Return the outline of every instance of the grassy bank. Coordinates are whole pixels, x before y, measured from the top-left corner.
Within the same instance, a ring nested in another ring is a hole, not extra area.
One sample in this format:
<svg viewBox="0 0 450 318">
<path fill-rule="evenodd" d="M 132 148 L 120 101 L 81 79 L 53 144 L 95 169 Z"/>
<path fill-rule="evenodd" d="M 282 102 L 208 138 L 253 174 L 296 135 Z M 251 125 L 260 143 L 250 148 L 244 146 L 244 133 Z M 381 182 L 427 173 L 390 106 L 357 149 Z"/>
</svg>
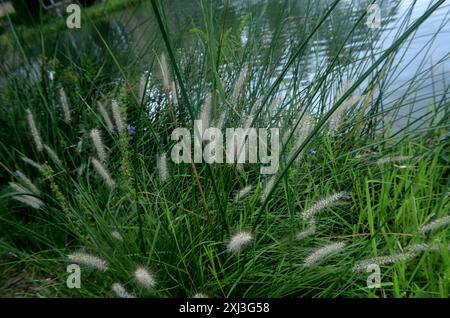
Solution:
<svg viewBox="0 0 450 318">
<path fill-rule="evenodd" d="M 21 37 L 25 43 L 32 43 L 43 34 L 49 35 L 52 34 L 54 35 L 59 34 L 67 29 L 65 19 L 60 18 L 50 14 L 41 16 L 39 25 L 19 25 L 9 22 L 10 19 L 14 20 L 14 16 L 2 18 L 9 27 L 5 27 L 5 32 L 0 35 L 0 50 L 6 51 L 11 50 L 14 46 L 14 38 L 11 34 L 10 28 L 13 27 L 16 32 L 20 33 Z M 94 6 L 82 9 L 83 21 L 84 19 L 95 20 L 119 12 L 122 10 L 138 5 L 144 1 L 142 0 L 133 0 L 129 1 L 119 0 L 108 0 L 103 3 L 94 5 Z M 65 16 L 68 14 L 64 13 L 62 14 Z"/>
</svg>

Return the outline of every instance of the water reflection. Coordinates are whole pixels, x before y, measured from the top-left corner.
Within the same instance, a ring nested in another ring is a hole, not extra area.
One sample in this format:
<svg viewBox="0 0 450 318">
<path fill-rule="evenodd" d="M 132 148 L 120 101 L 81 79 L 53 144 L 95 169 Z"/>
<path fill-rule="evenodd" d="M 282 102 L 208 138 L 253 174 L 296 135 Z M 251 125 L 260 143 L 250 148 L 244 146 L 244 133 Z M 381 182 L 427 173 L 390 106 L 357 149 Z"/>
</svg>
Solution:
<svg viewBox="0 0 450 318">
<path fill-rule="evenodd" d="M 328 0 L 313 1 L 263 0 L 241 1 L 193 1 L 174 0 L 166 2 L 165 12 L 173 44 L 187 73 L 196 61 L 204 59 L 204 49 L 198 42 L 199 34 L 192 30 L 205 28 L 204 15 L 212 7 L 210 18 L 215 20 L 214 40 L 220 38 L 222 22 L 225 31 L 230 30 L 240 35 L 239 39 L 242 50 L 237 57 L 244 59 L 251 55 L 251 62 L 266 61 L 266 54 L 270 54 L 274 65 L 266 65 L 268 73 L 275 77 L 300 43 L 305 40 L 332 1 Z M 360 14 L 366 10 L 368 1 L 341 1 L 314 37 L 294 69 L 286 74 L 285 79 L 298 81 L 300 88 L 307 88 L 336 56 L 335 67 L 342 73 L 341 84 L 373 63 L 376 53 L 386 49 L 395 41 L 398 30 L 409 13 L 409 22 L 418 18 L 433 1 L 394 0 L 381 2 L 383 32 L 372 31 L 362 22 L 354 26 Z M 67 32 L 62 35 L 51 34 L 44 38 L 45 48 L 54 49 L 53 55 L 62 63 L 75 64 L 85 68 L 87 62 L 94 67 L 102 67 L 103 74 L 113 74 L 111 81 L 123 75 L 117 64 L 128 74 L 139 78 L 138 74 L 152 70 L 151 62 L 155 54 L 160 55 L 162 43 L 150 3 L 146 3 L 94 22 L 96 27 L 85 26 L 80 30 Z M 418 31 L 412 44 L 398 53 L 394 62 L 397 72 L 385 93 L 387 102 L 394 101 L 407 92 L 407 85 L 423 67 L 425 60 L 429 65 L 443 60 L 437 71 L 449 69 L 447 37 L 449 32 L 449 4 L 445 3 Z M 41 46 L 27 43 L 26 48 L 34 58 L 34 63 L 39 65 Z M 441 92 L 448 84 L 448 76 L 444 75 L 444 79 L 432 87 Z M 225 57 L 222 61 L 225 68 L 234 61 Z M 336 93 L 333 87 L 327 87 L 332 92 L 327 96 L 328 102 Z M 423 90 L 430 86 L 424 84 L 422 88 L 416 88 L 416 92 Z M 224 54 L 236 54 L 223 47 Z M 230 81 L 224 75 L 223 82 Z"/>
</svg>

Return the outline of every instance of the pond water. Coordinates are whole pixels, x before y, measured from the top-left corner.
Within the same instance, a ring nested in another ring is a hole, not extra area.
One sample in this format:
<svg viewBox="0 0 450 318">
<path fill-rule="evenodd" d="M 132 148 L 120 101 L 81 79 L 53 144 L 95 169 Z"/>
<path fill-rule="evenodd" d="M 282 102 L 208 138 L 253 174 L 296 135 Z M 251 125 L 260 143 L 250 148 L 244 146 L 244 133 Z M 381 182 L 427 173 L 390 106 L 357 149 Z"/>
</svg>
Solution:
<svg viewBox="0 0 450 318">
<path fill-rule="evenodd" d="M 388 109 L 392 103 L 401 101 L 404 105 L 396 116 L 394 130 L 400 129 L 409 121 L 419 118 L 435 107 L 448 107 L 448 90 L 450 79 L 450 1 L 445 1 L 411 37 L 412 41 L 406 41 L 393 60 L 391 65 L 393 69 L 383 88 L 384 102 Z M 247 19 L 240 41 L 244 50 L 249 40 L 260 42 L 260 47 L 268 47 L 275 34 L 277 34 L 277 46 L 286 52 L 293 51 L 300 41 L 304 39 L 304 30 L 310 30 L 322 12 L 333 1 L 313 1 L 318 16 L 308 17 L 304 15 L 311 2 L 306 0 L 288 1 L 274 1 L 255 0 L 251 1 L 212 1 L 213 12 L 227 12 L 225 22 L 216 17 L 218 29 L 222 21 L 227 28 L 237 29 Z M 352 79 L 350 74 L 361 73 L 353 68 L 356 60 L 370 57 L 369 51 L 380 52 L 389 48 L 403 31 L 423 14 L 436 1 L 420 0 L 408 0 L 394 1 L 380 1 L 380 11 L 382 31 L 371 30 L 363 23 L 355 30 L 352 37 L 346 41 L 345 47 L 338 62 L 342 67 L 348 69 L 348 79 Z M 345 41 L 344 35 L 352 24 L 347 21 L 356 21 L 356 16 L 366 9 L 369 1 L 341 1 L 333 12 L 330 20 L 312 41 L 307 55 L 302 58 L 306 71 L 299 80 L 306 86 L 324 69 L 335 55 L 339 45 Z M 201 7 L 196 1 L 180 1 L 169 1 L 166 10 L 171 34 L 177 34 L 175 45 L 181 48 L 187 46 L 183 42 L 194 28 L 201 28 L 204 24 L 202 12 L 207 11 L 208 6 Z M 151 17 L 152 10 L 149 4 L 144 4 L 138 11 L 134 10 L 121 14 L 117 21 L 123 26 L 131 24 L 155 32 Z M 280 54 L 281 60 L 277 66 L 280 71 L 290 54 Z M 367 68 L 380 53 L 369 58 L 362 68 Z M 288 71 L 284 78 L 288 80 L 294 75 Z M 144 36 L 136 41 L 146 41 Z M 259 56 L 255 54 L 253 59 L 257 60 Z M 367 36 L 372 31 L 373 36 Z M 423 80 L 416 79 L 423 76 Z M 282 25 L 280 33 L 280 20 Z"/>
<path fill-rule="evenodd" d="M 204 27 L 204 13 L 211 9 L 217 30 L 222 26 L 236 30 L 241 26 L 243 30 L 239 40 L 243 49 L 251 47 L 252 60 L 258 61 L 266 48 L 272 47 L 281 52 L 272 54 L 278 59 L 276 70 L 280 71 L 290 55 L 316 23 L 325 9 L 332 1 L 327 0 L 317 1 L 300 0 L 284 1 L 263 0 L 241 1 L 195 1 L 173 0 L 165 2 L 165 11 L 173 43 L 180 55 L 185 50 L 189 50 L 191 45 L 198 35 L 193 34 L 192 30 Z M 343 81 L 350 79 L 356 74 L 361 74 L 361 69 L 367 69 L 384 50 L 389 48 L 399 35 L 418 18 L 436 1 L 418 0 L 393 0 L 380 2 L 382 31 L 369 29 L 364 23 L 360 23 L 348 40 L 346 37 L 358 15 L 367 8 L 368 1 L 350 1 L 342 0 L 333 11 L 331 17 L 311 40 L 307 53 L 300 58 L 305 69 L 298 81 L 305 87 L 315 80 L 316 76 L 325 69 L 344 42 L 345 44 L 337 62 L 344 76 Z M 410 42 L 406 41 L 392 62 L 393 69 L 383 88 L 384 100 L 386 107 L 400 99 L 404 106 L 398 115 L 397 129 L 402 127 L 408 120 L 420 117 L 435 106 L 448 107 L 448 89 L 450 78 L 450 43 L 450 1 L 445 1 L 413 35 L 414 40 Z M 101 21 L 95 22 L 99 31 L 126 68 L 127 64 L 137 64 L 146 65 L 150 59 L 148 56 L 161 51 L 160 33 L 155 22 L 152 7 L 148 1 L 141 5 L 112 15 Z M 70 31 L 68 38 L 75 43 L 73 59 L 82 52 L 86 55 L 93 54 L 92 47 L 102 46 L 93 29 L 86 28 L 81 31 Z M 94 38 L 84 43 L 77 39 L 87 32 Z M 288 80 L 297 75 L 287 71 L 284 79 Z M 39 58 L 33 64 L 39 66 Z M 360 58 L 366 62 L 356 63 Z M 333 91 L 330 98 L 338 94 Z M 276 37 L 275 44 L 270 42 Z M 423 80 L 417 80 L 422 75 Z"/>
</svg>

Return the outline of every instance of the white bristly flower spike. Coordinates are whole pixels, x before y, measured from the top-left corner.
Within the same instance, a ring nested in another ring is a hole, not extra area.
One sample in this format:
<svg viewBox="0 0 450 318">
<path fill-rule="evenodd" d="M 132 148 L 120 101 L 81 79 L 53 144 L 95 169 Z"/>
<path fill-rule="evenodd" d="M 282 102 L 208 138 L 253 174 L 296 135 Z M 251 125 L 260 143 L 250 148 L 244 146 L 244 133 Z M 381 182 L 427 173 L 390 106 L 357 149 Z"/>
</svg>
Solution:
<svg viewBox="0 0 450 318">
<path fill-rule="evenodd" d="M 343 242 L 339 242 L 337 243 L 333 243 L 320 248 L 305 258 L 304 262 L 304 266 L 306 267 L 310 267 L 318 264 L 322 262 L 333 255 L 338 253 L 342 251 L 345 247 L 347 245 Z"/>
<path fill-rule="evenodd" d="M 26 163 L 34 167 L 42 173 L 44 170 L 42 166 L 38 163 L 26 157 L 22 156 L 21 159 Z"/>
<path fill-rule="evenodd" d="M 105 150 L 100 133 L 101 132 L 97 129 L 92 129 L 90 132 L 90 136 L 97 153 L 98 157 L 101 162 L 105 162 L 106 158 L 106 154 Z"/>
<path fill-rule="evenodd" d="M 175 81 L 172 81 L 172 99 L 173 105 L 178 105 L 178 99 L 176 86 Z"/>
<path fill-rule="evenodd" d="M 241 92 L 246 79 L 248 70 L 248 66 L 246 65 L 244 65 L 241 70 L 238 78 L 235 83 L 230 100 L 231 104 L 232 104 L 236 103 L 240 92 Z"/>
<path fill-rule="evenodd" d="M 67 124 L 70 123 L 71 119 L 71 112 L 68 100 L 64 88 L 61 87 L 59 90 L 59 97 L 61 106 L 63 111 L 64 117 L 64 119 Z"/>
<path fill-rule="evenodd" d="M 222 131 L 224 127 L 226 118 L 226 113 L 224 110 L 220 115 L 219 119 L 217 120 L 216 127 L 217 128 Z"/>
<path fill-rule="evenodd" d="M 147 72 L 144 72 L 140 79 L 139 94 L 139 98 L 142 99 L 145 97 L 147 89 L 147 79 L 148 77 Z"/>
<path fill-rule="evenodd" d="M 276 180 L 276 175 L 273 175 L 267 182 L 261 193 L 260 201 L 263 202 L 265 201 L 267 197 L 274 185 Z"/>
<path fill-rule="evenodd" d="M 43 151 L 43 143 L 37 128 L 33 115 L 29 109 L 27 109 L 27 119 L 30 131 L 34 141 L 37 151 L 39 152 Z"/>
<path fill-rule="evenodd" d="M 15 171 L 14 174 L 21 182 L 22 183 L 34 194 L 39 195 L 40 193 L 39 189 L 34 185 L 32 181 L 21 172 L 19 171 Z"/>
<path fill-rule="evenodd" d="M 234 198 L 235 203 L 236 202 L 247 196 L 253 188 L 251 185 L 248 185 L 237 192 Z"/>
<path fill-rule="evenodd" d="M 314 218 L 311 218 L 308 225 L 306 229 L 296 235 L 296 240 L 302 240 L 311 235 L 315 234 L 316 228 L 316 226 Z"/>
<path fill-rule="evenodd" d="M 208 296 L 202 293 L 197 293 L 193 295 L 192 298 L 209 298 Z"/>
<path fill-rule="evenodd" d="M 115 122 L 116 128 L 118 132 L 122 132 L 124 127 L 123 124 L 120 108 L 117 100 L 112 100 L 111 104 L 113 117 Z"/>
<path fill-rule="evenodd" d="M 341 122 L 342 116 L 345 112 L 348 109 L 356 103 L 363 97 L 359 95 L 352 95 L 354 96 L 350 96 L 345 100 L 341 103 L 341 104 L 333 113 L 330 117 L 329 122 L 329 126 L 330 132 L 334 132 L 340 126 Z M 345 84 L 338 97 L 336 101 L 340 99 L 346 92 L 353 85 L 351 80 L 348 80 Z"/>
<path fill-rule="evenodd" d="M 377 165 L 382 165 L 390 163 L 398 163 L 410 160 L 413 157 L 409 156 L 395 156 L 393 157 L 389 157 L 381 158 L 377 160 Z"/>
<path fill-rule="evenodd" d="M 114 238 L 114 239 L 119 241 L 123 241 L 123 238 L 121 234 L 117 231 L 113 231 L 111 234 L 112 238 Z"/>
<path fill-rule="evenodd" d="M 97 101 L 98 107 L 98 111 L 102 117 L 109 131 L 112 132 L 114 131 L 114 127 L 112 122 L 104 106 L 101 102 Z"/>
<path fill-rule="evenodd" d="M 73 253 L 68 255 L 69 260 L 79 264 L 84 265 L 90 268 L 104 272 L 108 269 L 108 265 L 106 261 L 94 255 L 83 252 L 75 252 Z"/>
<path fill-rule="evenodd" d="M 162 153 L 157 159 L 157 166 L 159 174 L 160 179 L 162 182 L 166 182 L 168 180 L 169 176 L 167 160 L 167 156 L 166 153 Z"/>
<path fill-rule="evenodd" d="M 448 226 L 450 223 L 450 215 L 443 217 L 435 220 L 427 224 L 423 225 L 420 231 L 423 234 Z"/>
<path fill-rule="evenodd" d="M 14 199 L 35 209 L 40 209 L 44 204 L 41 200 L 33 196 L 29 195 L 21 194 L 17 194 L 19 195 L 14 196 Z M 18 184 L 11 182 L 10 181 L 9 185 L 11 188 L 20 193 L 30 193 L 30 190 L 25 189 L 25 188 Z"/>
<path fill-rule="evenodd" d="M 62 166 L 62 163 L 55 151 L 50 147 L 48 145 L 44 144 L 44 147 L 48 155 L 52 160 L 53 162 L 59 166 Z"/>
<path fill-rule="evenodd" d="M 328 207 L 345 196 L 345 192 L 341 191 L 343 192 L 338 192 L 319 200 L 309 208 L 307 209 L 301 213 L 301 217 L 305 220 L 309 219 L 314 216 L 319 212 Z"/>
<path fill-rule="evenodd" d="M 430 251 L 435 252 L 439 252 L 439 244 L 434 244 L 430 245 L 425 243 L 421 243 L 419 244 L 414 244 L 407 247 L 404 252 L 399 253 L 395 253 L 388 255 L 371 258 L 359 261 L 355 264 L 353 268 L 353 272 L 362 272 L 366 271 L 367 267 L 372 264 L 380 265 L 388 265 L 395 264 L 411 260 L 418 254 L 424 252 Z M 447 248 L 450 250 L 450 243 Z"/>
<path fill-rule="evenodd" d="M 138 267 L 134 273 L 134 275 L 136 282 L 140 285 L 145 288 L 150 289 L 154 288 L 156 284 L 155 280 L 152 274 L 148 270 L 143 267 Z"/>
<path fill-rule="evenodd" d="M 135 298 L 133 295 L 129 294 L 123 286 L 119 283 L 114 283 L 112 286 L 112 290 L 115 294 L 117 297 L 122 298 Z"/>
<path fill-rule="evenodd" d="M 229 241 L 227 245 L 227 251 L 230 253 L 236 253 L 241 251 L 250 244 L 253 238 L 250 232 L 246 231 L 240 231 L 232 236 Z"/>
<path fill-rule="evenodd" d="M 162 76 L 163 86 L 164 91 L 167 92 L 169 91 L 169 84 L 170 82 L 169 77 L 169 72 L 167 63 L 166 58 L 164 53 L 163 52 L 158 60 Z"/>
<path fill-rule="evenodd" d="M 106 169 L 97 159 L 93 158 L 91 158 L 91 161 L 94 168 L 99 175 L 103 180 L 109 189 L 112 190 L 115 186 L 115 182 L 111 177 Z"/>
<path fill-rule="evenodd" d="M 333 113 L 330 118 L 329 127 L 331 132 L 333 132 L 337 130 L 341 124 L 343 116 L 343 115 L 349 108 L 355 104 L 360 100 L 361 100 L 362 96 L 358 95 L 359 96 L 351 96 L 344 101 Z"/>
<path fill-rule="evenodd" d="M 383 265 L 395 264 L 409 260 L 414 257 L 416 253 L 412 252 L 408 252 L 404 253 L 399 253 L 383 256 L 376 257 L 361 261 L 357 262 L 353 268 L 353 272 L 362 272 L 366 271 L 367 267 L 372 264 L 375 264 L 380 266 Z"/>
<path fill-rule="evenodd" d="M 204 131 L 200 132 L 203 134 L 205 130 L 209 128 L 211 123 L 211 108 L 212 98 L 211 93 L 209 93 L 206 98 L 204 104 L 201 114 L 200 119 L 202 123 L 202 130 Z"/>
</svg>

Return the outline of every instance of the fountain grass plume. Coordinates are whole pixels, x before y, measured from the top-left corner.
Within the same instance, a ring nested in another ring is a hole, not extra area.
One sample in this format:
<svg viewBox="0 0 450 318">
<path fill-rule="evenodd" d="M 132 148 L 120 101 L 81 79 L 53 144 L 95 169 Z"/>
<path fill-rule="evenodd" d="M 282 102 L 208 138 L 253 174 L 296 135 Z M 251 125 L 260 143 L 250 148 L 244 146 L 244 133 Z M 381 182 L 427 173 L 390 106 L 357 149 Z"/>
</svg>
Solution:
<svg viewBox="0 0 450 318">
<path fill-rule="evenodd" d="M 121 112 L 120 107 L 118 101 L 114 99 L 113 101 L 112 99 L 111 106 L 112 110 L 113 118 L 114 119 L 117 132 L 122 132 L 124 128 L 124 124 L 123 124 Z"/>
<path fill-rule="evenodd" d="M 168 162 L 166 153 L 162 153 L 157 159 L 157 167 L 159 174 L 160 179 L 162 182 L 166 182 L 169 178 Z"/>
<path fill-rule="evenodd" d="M 106 261 L 94 255 L 88 253 L 82 252 L 75 252 L 68 255 L 68 259 L 73 262 L 82 265 L 84 265 L 90 268 L 104 272 L 108 269 L 108 265 Z"/>
<path fill-rule="evenodd" d="M 35 209 L 41 209 L 44 205 L 44 204 L 40 199 L 30 195 L 24 194 L 26 193 L 30 193 L 30 190 L 28 190 L 20 185 L 12 182 L 10 182 L 9 185 L 12 189 L 19 193 L 12 197 L 17 201 L 18 201 Z"/>
<path fill-rule="evenodd" d="M 346 246 L 346 243 L 342 242 L 338 242 L 336 243 L 332 243 L 324 246 L 316 250 L 308 256 L 305 259 L 303 263 L 305 267 L 312 267 L 321 263 L 330 257 L 334 255 L 343 251 Z"/>
<path fill-rule="evenodd" d="M 42 173 L 43 171 L 43 166 L 38 163 L 24 156 L 21 157 L 22 161 L 23 161 L 28 164 L 35 168 L 40 172 Z"/>
<path fill-rule="evenodd" d="M 235 194 L 234 201 L 236 202 L 242 199 L 248 195 L 251 191 L 253 188 L 253 186 L 249 185 L 240 190 Z"/>
<path fill-rule="evenodd" d="M 230 239 L 227 245 L 227 251 L 230 253 L 237 253 L 241 251 L 250 244 L 253 239 L 253 237 L 250 232 L 246 231 L 240 231 L 233 235 Z"/>
<path fill-rule="evenodd" d="M 44 148 L 43 143 L 35 122 L 34 117 L 32 113 L 29 109 L 26 110 L 27 114 L 27 119 L 29 128 L 36 147 L 37 152 L 42 152 Z"/>
<path fill-rule="evenodd" d="M 136 281 L 140 286 L 145 288 L 148 289 L 152 289 L 155 287 L 156 283 L 153 274 L 143 267 L 139 267 L 135 270 L 134 275 L 134 277 Z"/>
<path fill-rule="evenodd" d="M 44 143 L 44 147 L 48 155 L 53 162 L 60 167 L 64 166 L 63 165 L 62 162 L 59 158 L 59 157 L 55 151 L 49 146 L 45 144 Z"/>
<path fill-rule="evenodd" d="M 104 144 L 103 144 L 100 132 L 98 129 L 92 129 L 90 132 L 90 136 L 93 144 L 96 150 L 98 158 L 101 162 L 105 162 L 106 160 L 106 154 Z"/>
<path fill-rule="evenodd" d="M 120 298 L 135 298 L 134 296 L 127 292 L 123 285 L 119 283 L 114 283 L 111 288 L 115 295 Z"/>
<path fill-rule="evenodd" d="M 114 130 L 114 126 L 103 104 L 99 100 L 97 103 L 98 107 L 98 111 L 101 116 L 103 119 L 109 132 L 113 132 Z"/>
<path fill-rule="evenodd" d="M 421 233 L 424 234 L 428 233 L 435 230 L 443 228 L 449 225 L 450 223 L 450 215 L 447 215 L 447 216 L 437 219 L 433 221 L 422 226 L 420 230 Z"/>
<path fill-rule="evenodd" d="M 63 87 L 62 87 L 58 89 L 60 104 L 62 108 L 64 117 L 64 121 L 68 124 L 69 124 L 72 118 L 71 117 L 71 112 L 67 96 Z"/>
<path fill-rule="evenodd" d="M 324 209 L 330 206 L 342 198 L 345 197 L 345 192 L 344 191 L 335 193 L 321 199 L 315 203 L 309 208 L 305 210 L 301 213 L 301 217 L 305 220 L 309 219 L 313 217 L 318 213 Z"/>
<path fill-rule="evenodd" d="M 102 179 L 108 188 L 111 190 L 115 187 L 115 182 L 111 177 L 107 170 L 100 161 L 99 161 L 95 158 L 91 158 L 90 160 L 95 170 Z"/>
</svg>

